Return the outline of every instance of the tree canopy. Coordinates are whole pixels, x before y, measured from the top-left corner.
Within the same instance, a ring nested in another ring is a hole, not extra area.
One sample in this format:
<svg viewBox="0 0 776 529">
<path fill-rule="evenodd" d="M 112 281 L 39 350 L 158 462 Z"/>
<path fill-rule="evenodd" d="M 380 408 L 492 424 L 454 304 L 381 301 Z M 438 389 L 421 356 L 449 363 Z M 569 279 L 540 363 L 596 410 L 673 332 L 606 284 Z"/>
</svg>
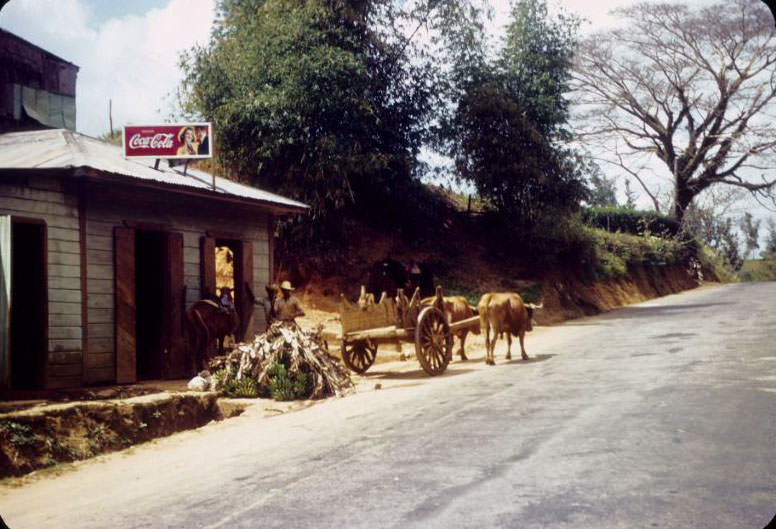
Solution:
<svg viewBox="0 0 776 529">
<path fill-rule="evenodd" d="M 213 121 L 218 132 L 219 156 L 234 174 L 251 182 L 302 199 L 312 206 L 313 218 L 320 222 L 356 202 L 357 195 L 363 208 L 392 193 L 410 180 L 424 133 L 423 120 L 429 108 L 430 86 L 424 75 L 423 66 L 414 64 L 405 42 L 387 27 L 380 28 L 375 19 L 384 16 L 385 3 L 345 0 L 221 0 L 209 45 L 188 51 L 180 60 L 185 74 L 182 99 L 184 110 Z"/>
<path fill-rule="evenodd" d="M 774 199 L 775 178 L 767 173 L 776 154 L 776 122 L 774 118 L 776 91 L 776 37 L 771 16 L 759 0 L 732 0 L 701 8 L 677 4 L 642 3 L 615 11 L 628 22 L 623 28 L 588 37 L 581 45 L 575 70 L 575 84 L 583 111 L 579 122 L 583 124 L 582 138 L 600 139 L 608 161 L 616 164 L 639 183 L 660 210 L 660 197 L 655 183 L 644 177 L 642 160 L 644 156 L 661 162 L 671 182 L 671 214 L 680 221 L 696 196 L 708 189 L 719 186 L 733 186 L 747 190 L 761 198 Z"/>
<path fill-rule="evenodd" d="M 568 85 L 577 21 L 564 16 L 550 17 L 544 0 L 526 0 L 513 6 L 503 47 L 497 56 L 489 61 L 481 54 L 472 54 L 468 69 L 468 75 L 457 78 L 460 89 L 452 106 L 454 110 L 442 127 L 444 148 L 454 160 L 459 177 L 474 184 L 480 194 L 520 232 L 528 230 L 541 219 L 556 215 L 561 217 L 577 208 L 584 191 L 574 157 L 562 143 L 567 137 L 568 103 L 564 97 Z"/>
</svg>

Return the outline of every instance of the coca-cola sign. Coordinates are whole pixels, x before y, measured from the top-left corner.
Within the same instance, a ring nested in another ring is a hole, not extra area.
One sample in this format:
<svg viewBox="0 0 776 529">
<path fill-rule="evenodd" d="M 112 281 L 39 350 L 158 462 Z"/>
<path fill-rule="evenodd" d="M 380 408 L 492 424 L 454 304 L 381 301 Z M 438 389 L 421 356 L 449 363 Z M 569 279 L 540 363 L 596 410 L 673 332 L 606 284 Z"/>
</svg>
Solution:
<svg viewBox="0 0 776 529">
<path fill-rule="evenodd" d="M 189 159 L 212 158 L 212 132 L 210 123 L 183 123 L 181 124 L 174 124 L 139 126 L 125 126 L 123 132 L 124 153 L 126 157 L 143 157 Z"/>
</svg>

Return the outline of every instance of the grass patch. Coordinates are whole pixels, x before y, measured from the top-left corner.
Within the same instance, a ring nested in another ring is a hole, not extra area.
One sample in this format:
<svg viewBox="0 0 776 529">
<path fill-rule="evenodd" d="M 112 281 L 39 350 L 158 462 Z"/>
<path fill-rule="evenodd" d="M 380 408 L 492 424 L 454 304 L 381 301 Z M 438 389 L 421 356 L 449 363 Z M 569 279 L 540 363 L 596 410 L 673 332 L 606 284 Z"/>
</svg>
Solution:
<svg viewBox="0 0 776 529">
<path fill-rule="evenodd" d="M 776 281 L 776 256 L 771 256 L 773 257 L 753 260 L 746 260 L 738 274 L 740 281 L 750 282 L 769 281 Z"/>
</svg>

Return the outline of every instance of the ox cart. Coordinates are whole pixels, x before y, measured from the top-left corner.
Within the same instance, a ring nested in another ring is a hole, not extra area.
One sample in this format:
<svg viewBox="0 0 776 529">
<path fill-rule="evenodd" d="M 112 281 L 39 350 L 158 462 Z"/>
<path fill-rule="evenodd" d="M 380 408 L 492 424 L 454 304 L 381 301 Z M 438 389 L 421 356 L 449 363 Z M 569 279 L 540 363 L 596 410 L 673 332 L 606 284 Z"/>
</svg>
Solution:
<svg viewBox="0 0 776 529">
<path fill-rule="evenodd" d="M 401 288 L 394 299 L 384 293 L 377 304 L 370 295 L 365 295 L 362 286 L 362 295 L 357 303 L 351 303 L 342 295 L 340 307 L 340 318 L 342 327 L 341 344 L 342 359 L 348 368 L 357 373 L 364 373 L 375 361 L 379 344 L 407 342 L 414 343 L 416 356 L 423 370 L 432 376 L 443 373 L 452 357 L 453 334 L 459 330 L 480 325 L 477 316 L 451 324 L 449 314 L 445 313 L 441 286 L 437 287 L 435 296 L 430 303 L 422 303 L 418 288 L 409 299 Z"/>
</svg>

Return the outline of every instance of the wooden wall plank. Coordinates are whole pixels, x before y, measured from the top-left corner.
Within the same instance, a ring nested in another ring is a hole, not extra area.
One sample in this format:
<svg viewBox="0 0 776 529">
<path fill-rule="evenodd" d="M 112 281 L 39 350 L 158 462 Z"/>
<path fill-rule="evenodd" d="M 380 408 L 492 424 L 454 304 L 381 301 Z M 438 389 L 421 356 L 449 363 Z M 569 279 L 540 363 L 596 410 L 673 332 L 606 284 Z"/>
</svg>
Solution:
<svg viewBox="0 0 776 529">
<path fill-rule="evenodd" d="M 79 351 L 68 351 L 66 352 L 52 352 L 48 354 L 48 360 L 49 364 L 76 364 L 81 363 L 82 353 Z"/>
<path fill-rule="evenodd" d="M 133 229 L 116 227 L 114 231 L 115 237 L 115 266 L 116 273 L 115 286 L 115 302 L 116 324 L 115 328 L 116 378 L 117 383 L 131 383 L 136 381 L 136 303 L 135 280 L 135 233 Z"/>
<path fill-rule="evenodd" d="M 81 306 L 80 302 L 76 303 L 56 302 L 51 302 L 48 304 L 49 310 L 49 314 L 58 314 L 71 315 L 76 314 L 80 315 L 81 311 Z"/>
<path fill-rule="evenodd" d="M 85 383 L 90 384 L 109 383 L 114 381 L 115 373 L 115 369 L 112 365 L 111 367 L 99 368 L 90 368 L 85 375 Z"/>
<path fill-rule="evenodd" d="M 60 277 L 49 275 L 48 282 L 48 288 L 52 290 L 76 290 L 80 291 L 81 287 L 81 282 L 80 278 L 76 277 Z"/>
<path fill-rule="evenodd" d="M 49 277 L 72 278 L 80 278 L 80 265 L 69 265 L 55 264 L 49 263 Z"/>
<path fill-rule="evenodd" d="M 25 212 L 31 216 L 40 217 L 52 216 L 70 218 L 74 220 L 77 227 L 77 209 L 72 205 L 66 205 L 63 200 L 55 202 L 41 201 L 30 199 L 23 199 L 12 197 L 5 195 L 3 198 L 2 207 L 8 211 Z"/>
<path fill-rule="evenodd" d="M 115 321 L 114 316 L 114 311 L 90 307 L 88 310 L 88 320 L 90 324 L 99 324 L 108 323 L 112 325 Z"/>
<path fill-rule="evenodd" d="M 82 314 L 53 314 L 49 313 L 49 327 L 80 327 L 82 323 Z"/>
<path fill-rule="evenodd" d="M 52 302 L 77 303 L 80 311 L 81 304 L 81 293 L 80 288 L 76 290 L 49 288 L 49 300 Z"/>
<path fill-rule="evenodd" d="M 46 389 L 59 389 L 77 387 L 81 385 L 82 381 L 81 373 L 79 372 L 78 374 L 71 376 L 55 377 L 49 376 L 46 383 Z M 101 382 L 99 381 L 88 381 L 91 382 Z"/>
<path fill-rule="evenodd" d="M 91 353 L 87 356 L 86 363 L 87 367 L 91 370 L 93 368 L 114 368 L 114 357 L 112 353 Z"/>
<path fill-rule="evenodd" d="M 190 369 L 188 359 L 184 354 L 185 350 L 182 346 L 183 332 L 184 296 L 183 255 L 183 234 L 175 232 L 167 233 L 166 256 L 165 254 L 166 268 L 165 272 L 164 315 L 162 345 L 167 352 L 163 359 L 162 368 L 162 377 L 166 379 L 172 379 L 194 374 Z"/>
<path fill-rule="evenodd" d="M 88 345 L 90 353 L 100 353 L 109 352 L 114 356 L 115 346 L 115 339 L 111 336 L 110 338 L 92 337 L 90 335 Z"/>
<path fill-rule="evenodd" d="M 50 341 L 71 340 L 81 340 L 82 336 L 82 330 L 80 326 L 78 327 L 49 327 L 49 337 Z"/>
<path fill-rule="evenodd" d="M 76 351 L 80 351 L 81 349 L 82 343 L 81 339 L 58 339 L 54 340 L 49 340 L 49 352 Z"/>
</svg>

